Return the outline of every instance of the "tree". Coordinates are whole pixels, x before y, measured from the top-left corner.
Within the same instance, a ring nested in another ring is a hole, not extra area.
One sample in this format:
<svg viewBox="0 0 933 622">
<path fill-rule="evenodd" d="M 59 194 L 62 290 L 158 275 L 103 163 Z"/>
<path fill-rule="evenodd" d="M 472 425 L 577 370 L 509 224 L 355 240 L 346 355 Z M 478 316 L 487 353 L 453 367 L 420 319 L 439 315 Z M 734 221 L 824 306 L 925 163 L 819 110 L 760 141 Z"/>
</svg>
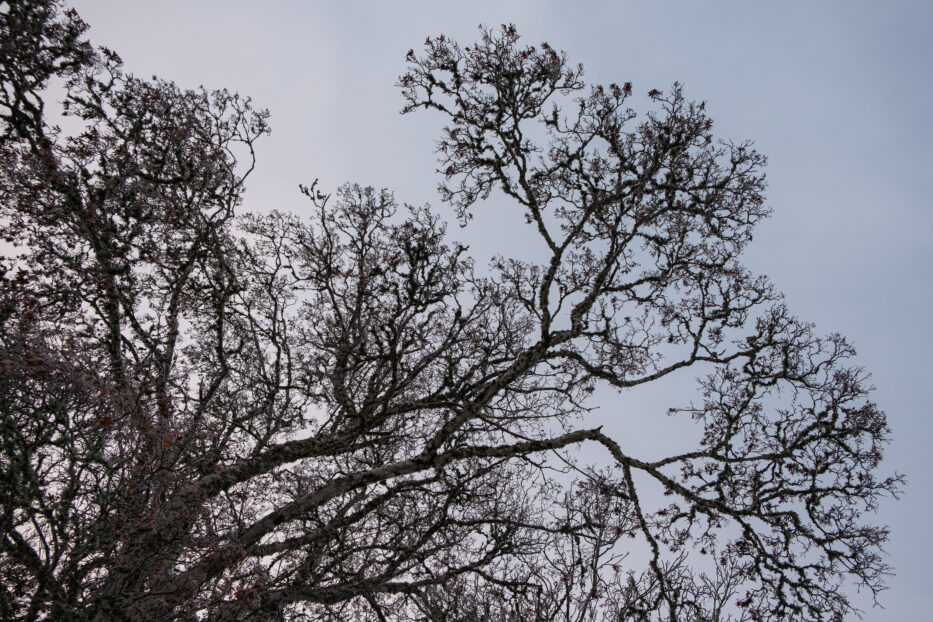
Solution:
<svg viewBox="0 0 933 622">
<path fill-rule="evenodd" d="M 549 255 L 542 263 L 504 257 L 479 270 L 432 210 L 399 205 L 390 193 L 348 184 L 332 195 L 304 186 L 313 216 L 235 214 L 269 115 L 234 93 L 188 89 L 126 74 L 116 53 L 87 44 L 81 19 L 54 0 L 3 3 L 0 11 L 1 227 L 7 245 L 0 281 L 0 522 L 0 611 L 6 619 L 610 620 L 837 620 L 854 609 L 839 587 L 852 580 L 875 593 L 883 587 L 885 529 L 863 522 L 882 496 L 897 493 L 901 478 L 876 475 L 888 433 L 884 415 L 868 398 L 866 373 L 848 363 L 854 351 L 841 336 L 820 337 L 790 313 L 768 281 L 743 269 L 739 257 L 764 209 L 763 158 L 748 145 L 715 140 L 703 105 L 687 101 L 680 87 L 649 93 L 655 108 L 640 121 L 628 106 L 632 85 L 585 88 L 581 69 L 547 45 L 523 48 L 514 27 L 482 31 L 479 43 L 463 48 L 443 37 L 428 40 L 423 57 L 410 52 L 401 84 L 408 112 L 433 108 L 448 120 L 439 146 L 443 197 L 464 224 L 479 201 L 496 191 L 520 208 Z M 626 390 L 693 365 L 703 372 L 699 402 L 671 411 L 702 431 L 696 449 L 659 460 L 640 459 L 637 447 L 586 425 L 588 397 L 598 383 Z M 51 80 L 63 83 L 64 113 L 72 133 L 51 124 L 44 103 Z M 608 467 L 586 466 L 572 452 L 585 443 L 602 450 Z"/>
</svg>

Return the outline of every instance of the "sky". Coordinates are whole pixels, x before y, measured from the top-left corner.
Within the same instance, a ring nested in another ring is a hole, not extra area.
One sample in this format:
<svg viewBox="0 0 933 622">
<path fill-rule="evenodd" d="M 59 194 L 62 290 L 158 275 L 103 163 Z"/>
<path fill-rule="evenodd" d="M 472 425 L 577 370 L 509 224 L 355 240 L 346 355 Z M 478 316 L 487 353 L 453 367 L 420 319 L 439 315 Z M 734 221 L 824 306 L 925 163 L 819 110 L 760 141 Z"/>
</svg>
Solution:
<svg viewBox="0 0 933 622">
<path fill-rule="evenodd" d="M 74 0 L 71 4 L 91 26 L 90 39 L 118 51 L 132 74 L 168 78 L 185 87 L 227 88 L 252 97 L 257 106 L 271 110 L 272 134 L 258 145 L 258 168 L 249 181 L 244 210 L 308 210 L 296 186 L 318 179 L 326 192 L 348 181 L 392 189 L 400 201 L 443 208 L 436 192 L 434 145 L 442 119 L 429 113 L 400 116 L 402 100 L 396 85 L 408 49 L 420 50 L 426 37 L 443 33 L 466 45 L 477 39 L 477 25 L 514 23 L 527 42 L 547 42 L 584 66 L 589 83 L 634 82 L 634 108 L 646 108 L 645 92 L 681 81 L 690 99 L 705 100 L 719 137 L 752 141 L 768 158 L 768 204 L 774 210 L 745 254 L 747 267 L 770 276 L 797 315 L 815 323 L 819 333 L 840 332 L 852 340 L 877 389 L 873 399 L 887 412 L 894 437 L 883 469 L 907 474 L 909 482 L 901 501 L 884 503 L 875 521 L 889 525 L 893 533 L 887 549 L 897 573 L 881 598 L 884 611 L 861 599 L 866 621 L 926 619 L 933 606 L 933 469 L 930 465 L 933 422 L 927 391 L 933 382 L 933 278 L 933 209 L 929 187 L 933 179 L 933 4 L 929 2 L 792 1 L 518 2 L 507 0 L 459 2 L 328 2 L 212 0 Z M 695 388 L 689 373 L 635 395 L 600 393 L 598 418 L 616 435 L 640 434 L 646 444 L 678 433 L 664 411 L 689 400 Z M 495 252 L 520 255 L 524 246 L 520 214 L 492 204 L 478 208 L 474 224 L 460 234 L 480 261 Z"/>
</svg>

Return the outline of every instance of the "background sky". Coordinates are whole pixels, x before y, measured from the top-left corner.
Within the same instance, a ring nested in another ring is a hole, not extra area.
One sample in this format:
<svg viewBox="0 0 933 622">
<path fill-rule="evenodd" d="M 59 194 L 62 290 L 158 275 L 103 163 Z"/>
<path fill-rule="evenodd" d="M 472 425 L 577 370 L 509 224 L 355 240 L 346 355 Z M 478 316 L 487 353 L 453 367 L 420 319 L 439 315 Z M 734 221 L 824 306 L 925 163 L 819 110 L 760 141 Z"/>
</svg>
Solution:
<svg viewBox="0 0 933 622">
<path fill-rule="evenodd" d="M 584 65 L 588 82 L 634 82 L 634 108 L 647 109 L 646 91 L 682 81 L 690 98 L 706 101 L 719 137 L 752 140 L 768 158 L 769 203 L 774 215 L 761 225 L 745 259 L 749 267 L 772 278 L 796 314 L 815 323 L 819 332 L 841 332 L 853 341 L 877 388 L 875 400 L 887 411 L 894 437 L 884 469 L 906 473 L 910 482 L 901 501 L 885 503 L 876 521 L 891 525 L 890 558 L 897 572 L 879 610 L 864 601 L 866 621 L 928 619 L 933 605 L 933 468 L 933 429 L 929 393 L 933 380 L 933 278 L 933 211 L 929 192 L 933 177 L 933 2 L 912 2 L 671 2 L 313 2 L 213 0 L 183 1 L 73 0 L 72 4 L 91 26 L 90 39 L 118 51 L 129 71 L 140 76 L 155 74 L 187 87 L 229 88 L 271 110 L 272 135 L 258 145 L 258 168 L 249 182 L 245 210 L 305 210 L 296 185 L 319 179 L 325 192 L 348 180 L 392 189 L 401 202 L 438 204 L 433 150 L 442 119 L 429 113 L 399 116 L 402 100 L 395 85 L 409 47 L 419 51 L 426 36 L 445 33 L 466 46 L 477 38 L 477 24 L 515 23 L 527 43 L 546 41 Z M 694 388 L 689 373 L 635 394 L 600 394 L 598 420 L 626 445 L 633 436 L 641 447 L 655 447 L 680 431 L 664 411 L 689 400 Z M 469 243 L 479 261 L 496 252 L 520 256 L 527 231 L 503 202 L 492 199 L 466 231 L 451 230 Z"/>
</svg>

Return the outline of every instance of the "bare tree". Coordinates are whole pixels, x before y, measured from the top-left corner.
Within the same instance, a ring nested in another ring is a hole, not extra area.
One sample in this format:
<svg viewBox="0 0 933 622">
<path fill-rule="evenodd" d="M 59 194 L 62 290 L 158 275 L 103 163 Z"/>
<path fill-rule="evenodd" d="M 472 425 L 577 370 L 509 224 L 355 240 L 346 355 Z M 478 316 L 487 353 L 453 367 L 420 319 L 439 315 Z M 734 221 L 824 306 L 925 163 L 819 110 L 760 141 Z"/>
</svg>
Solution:
<svg viewBox="0 0 933 622">
<path fill-rule="evenodd" d="M 478 270 L 430 209 L 400 206 L 389 192 L 348 185 L 332 196 L 306 187 L 312 217 L 235 215 L 268 115 L 233 93 L 190 90 L 125 74 L 117 54 L 83 41 L 84 23 L 55 0 L 0 3 L 1 229 L 8 245 L 0 280 L 0 612 L 6 620 L 142 620 L 835 620 L 854 610 L 840 587 L 852 581 L 876 592 L 883 588 L 885 529 L 863 522 L 882 496 L 896 493 L 901 479 L 876 476 L 887 431 L 884 414 L 867 400 L 866 374 L 847 363 L 854 351 L 838 334 L 823 338 L 789 313 L 769 282 L 744 270 L 738 259 L 764 209 L 762 159 L 749 145 L 715 140 L 703 106 L 686 100 L 680 87 L 650 93 L 654 109 L 639 121 L 627 106 L 631 85 L 585 88 L 581 70 L 547 45 L 523 48 L 513 27 L 482 31 L 478 44 L 463 48 L 443 37 L 431 39 L 400 80 L 408 112 L 428 107 L 447 119 L 440 147 L 443 197 L 465 224 L 475 204 L 496 190 L 522 211 L 549 254 L 542 264 L 504 257 Z M 626 390 L 691 366 L 705 370 L 699 401 L 670 414 L 694 422 L 702 436 L 695 450 L 654 461 L 639 456 L 639 448 L 586 425 L 588 397 L 598 383 Z M 61 82 L 69 133 L 51 124 L 42 99 L 51 79 Z M 573 457 L 581 443 L 603 451 L 605 467 L 586 466 Z"/>
</svg>

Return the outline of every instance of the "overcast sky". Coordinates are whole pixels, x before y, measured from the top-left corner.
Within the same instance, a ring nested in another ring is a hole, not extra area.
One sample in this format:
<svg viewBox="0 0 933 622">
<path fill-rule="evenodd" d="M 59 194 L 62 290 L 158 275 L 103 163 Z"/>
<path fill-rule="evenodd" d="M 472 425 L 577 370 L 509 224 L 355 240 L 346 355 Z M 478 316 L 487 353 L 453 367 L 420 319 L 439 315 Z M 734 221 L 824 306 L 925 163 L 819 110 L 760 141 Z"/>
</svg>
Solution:
<svg viewBox="0 0 933 622">
<path fill-rule="evenodd" d="M 271 112 L 273 133 L 258 146 L 258 168 L 248 185 L 246 209 L 304 210 L 296 185 L 318 178 L 326 191 L 346 181 L 391 188 L 402 202 L 438 204 L 433 147 L 442 120 L 426 112 L 400 117 L 401 97 L 394 86 L 409 48 L 420 49 L 426 36 L 444 33 L 467 45 L 477 38 L 476 25 L 514 22 L 527 42 L 547 41 L 584 65 L 589 82 L 634 82 L 636 107 L 644 109 L 646 91 L 682 81 L 689 97 L 706 101 L 720 138 L 751 139 L 768 158 L 770 219 L 761 225 L 746 258 L 750 268 L 772 277 L 797 315 L 816 323 L 819 332 L 841 332 L 853 341 L 877 388 L 875 399 L 887 412 L 895 435 L 884 469 L 907 473 L 910 482 L 902 501 L 885 504 L 876 520 L 889 524 L 894 532 L 888 549 L 898 574 L 881 599 L 887 610 L 867 609 L 865 620 L 923 620 L 933 608 L 933 482 L 930 465 L 933 431 L 929 394 L 933 379 L 933 295 L 931 289 L 933 216 L 929 188 L 933 178 L 933 86 L 933 2 L 699 2 L 415 2 L 181 1 L 77 0 L 72 3 L 91 26 L 91 40 L 117 50 L 129 71 L 141 76 L 156 74 L 185 86 L 224 87 L 248 95 Z M 602 412 L 597 416 L 626 441 L 634 432 L 660 438 L 673 430 L 663 411 L 688 399 L 693 386 L 688 375 L 638 395 L 601 395 Z M 523 236 L 520 215 L 499 204 L 482 207 L 471 230 L 462 232 L 479 258 L 492 252 L 521 253 Z"/>
</svg>

